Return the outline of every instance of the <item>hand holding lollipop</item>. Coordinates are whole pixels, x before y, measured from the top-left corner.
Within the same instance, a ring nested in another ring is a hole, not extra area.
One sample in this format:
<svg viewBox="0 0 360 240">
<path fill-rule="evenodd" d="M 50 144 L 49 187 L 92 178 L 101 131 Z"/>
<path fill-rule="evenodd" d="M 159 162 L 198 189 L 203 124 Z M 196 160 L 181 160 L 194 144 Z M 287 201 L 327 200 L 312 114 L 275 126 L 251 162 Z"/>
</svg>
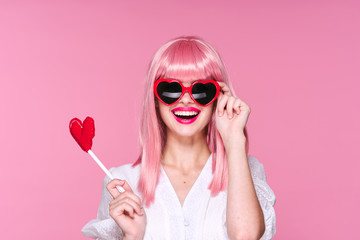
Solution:
<svg viewBox="0 0 360 240">
<path fill-rule="evenodd" d="M 91 150 L 92 144 L 92 139 L 94 138 L 95 134 L 95 130 L 94 121 L 91 117 L 87 117 L 84 121 L 83 123 L 77 118 L 73 118 L 70 122 L 69 126 L 70 132 L 73 137 L 82 149 L 86 152 L 90 154 L 90 155 L 99 166 L 106 174 L 112 181 L 114 178 L 112 175 L 96 156 Z M 125 190 L 120 186 L 116 186 L 116 187 L 119 191 L 120 192 L 125 192 Z"/>
</svg>

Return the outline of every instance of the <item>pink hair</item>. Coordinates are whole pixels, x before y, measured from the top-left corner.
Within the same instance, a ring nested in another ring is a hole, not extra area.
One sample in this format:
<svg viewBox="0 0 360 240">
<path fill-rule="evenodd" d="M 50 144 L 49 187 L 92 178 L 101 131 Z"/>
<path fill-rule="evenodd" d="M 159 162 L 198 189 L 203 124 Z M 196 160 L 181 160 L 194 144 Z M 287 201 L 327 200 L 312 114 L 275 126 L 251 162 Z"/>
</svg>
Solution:
<svg viewBox="0 0 360 240">
<path fill-rule="evenodd" d="M 145 84 L 144 98 L 141 113 L 139 134 L 141 151 L 140 156 L 134 164 L 135 166 L 141 163 L 141 172 L 138 187 L 142 194 L 147 207 L 154 201 L 155 193 L 155 189 L 157 185 L 160 172 L 160 160 L 166 141 L 166 127 L 161 119 L 155 103 L 155 99 L 153 91 L 153 85 L 155 80 L 161 77 L 171 77 L 187 81 L 188 80 L 212 78 L 213 79 L 224 82 L 228 85 L 233 95 L 235 95 L 223 63 L 220 56 L 214 48 L 207 42 L 197 37 L 190 36 L 186 37 L 180 37 L 172 40 L 163 45 L 155 54 L 150 64 Z M 212 163 L 213 179 L 209 186 L 212 194 L 215 195 L 227 187 L 227 161 L 224 146 L 220 135 L 215 126 L 215 111 L 213 111 L 212 118 L 208 125 L 207 134 L 207 140 L 210 151 L 214 153 L 214 158 Z M 246 152 L 248 154 L 249 144 L 247 131 L 245 127 L 244 133 L 247 139 L 246 146 Z"/>
</svg>

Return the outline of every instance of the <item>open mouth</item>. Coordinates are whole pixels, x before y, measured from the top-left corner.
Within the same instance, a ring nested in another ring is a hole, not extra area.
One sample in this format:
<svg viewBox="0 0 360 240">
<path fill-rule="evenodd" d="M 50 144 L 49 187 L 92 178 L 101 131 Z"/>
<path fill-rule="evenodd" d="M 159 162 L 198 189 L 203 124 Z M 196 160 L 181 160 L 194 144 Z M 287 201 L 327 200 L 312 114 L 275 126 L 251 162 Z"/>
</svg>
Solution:
<svg viewBox="0 0 360 240">
<path fill-rule="evenodd" d="M 192 119 L 196 117 L 199 113 L 198 111 L 173 111 L 173 114 L 177 117 L 183 119 Z"/>
<path fill-rule="evenodd" d="M 196 121 L 197 117 L 198 118 L 201 111 L 200 109 L 192 107 L 179 107 L 175 108 L 171 111 L 174 116 L 175 120 L 182 124 L 190 124 Z"/>
</svg>

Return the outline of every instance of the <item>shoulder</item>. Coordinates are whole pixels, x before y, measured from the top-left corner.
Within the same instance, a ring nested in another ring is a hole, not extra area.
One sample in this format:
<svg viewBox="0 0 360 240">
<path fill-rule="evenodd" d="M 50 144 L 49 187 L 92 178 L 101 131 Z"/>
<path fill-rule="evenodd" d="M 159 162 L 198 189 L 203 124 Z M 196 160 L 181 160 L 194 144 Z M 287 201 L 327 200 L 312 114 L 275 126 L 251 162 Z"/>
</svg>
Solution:
<svg viewBox="0 0 360 240">
<path fill-rule="evenodd" d="M 140 165 L 138 165 L 134 167 L 132 163 L 128 163 L 130 164 L 125 164 L 118 167 L 114 167 L 110 169 L 110 171 L 113 175 L 115 177 L 131 177 L 135 175 L 139 175 L 140 171 Z"/>
<path fill-rule="evenodd" d="M 118 167 L 114 167 L 110 169 L 109 170 L 113 176 L 115 178 L 123 180 L 126 180 L 132 188 L 133 190 L 137 185 L 139 180 L 140 174 L 140 165 L 133 166 L 133 164 L 131 163 L 129 164 L 125 164 Z"/>
<path fill-rule="evenodd" d="M 255 157 L 251 155 L 248 155 L 248 162 L 251 167 L 257 167 L 262 166 L 262 165 L 259 160 Z"/>
<path fill-rule="evenodd" d="M 264 168 L 262 163 L 255 157 L 251 155 L 248 155 L 248 161 L 251 173 L 253 179 L 257 179 L 261 180 L 266 181 L 266 177 Z"/>
<path fill-rule="evenodd" d="M 248 160 L 249 164 L 253 166 L 258 165 L 262 165 L 259 161 L 255 156 L 249 154 L 248 156 Z"/>
</svg>

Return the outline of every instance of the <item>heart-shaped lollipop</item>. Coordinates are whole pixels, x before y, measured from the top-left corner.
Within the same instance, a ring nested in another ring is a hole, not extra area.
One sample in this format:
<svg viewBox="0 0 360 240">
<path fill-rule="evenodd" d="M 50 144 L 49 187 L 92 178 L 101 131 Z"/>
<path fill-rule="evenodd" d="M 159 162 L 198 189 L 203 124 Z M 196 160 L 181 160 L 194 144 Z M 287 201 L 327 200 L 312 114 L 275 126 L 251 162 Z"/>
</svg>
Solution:
<svg viewBox="0 0 360 240">
<path fill-rule="evenodd" d="M 70 132 L 73 137 L 83 150 L 87 152 L 91 149 L 92 145 L 92 139 L 93 139 L 95 135 L 95 131 L 94 120 L 90 117 L 86 117 L 86 118 L 83 123 L 77 118 L 72 119 L 70 122 L 69 126 Z"/>
<path fill-rule="evenodd" d="M 73 137 L 82 149 L 90 155 L 93 159 L 99 166 L 107 175 L 111 180 L 115 178 L 112 175 L 96 156 L 91 150 L 92 144 L 92 139 L 93 139 L 95 135 L 95 131 L 94 120 L 90 117 L 86 117 L 86 118 L 83 123 L 78 118 L 74 118 L 70 121 L 69 126 L 70 132 Z M 120 193 L 126 191 L 120 186 L 116 186 Z"/>
</svg>

